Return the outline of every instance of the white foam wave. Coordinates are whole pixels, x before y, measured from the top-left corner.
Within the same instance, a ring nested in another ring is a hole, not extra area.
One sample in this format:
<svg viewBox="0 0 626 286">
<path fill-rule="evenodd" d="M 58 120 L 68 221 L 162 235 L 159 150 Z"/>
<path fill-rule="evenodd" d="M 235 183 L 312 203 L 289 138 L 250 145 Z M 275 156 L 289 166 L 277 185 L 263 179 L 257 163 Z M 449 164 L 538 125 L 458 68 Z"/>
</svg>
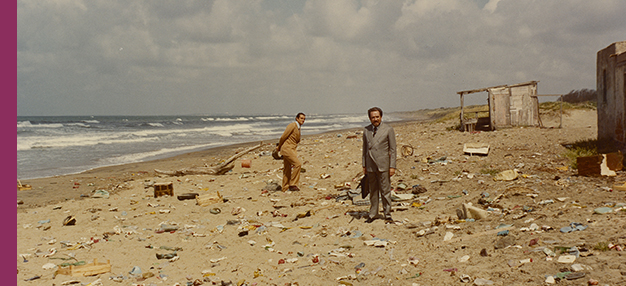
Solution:
<svg viewBox="0 0 626 286">
<path fill-rule="evenodd" d="M 369 122 L 367 116 L 352 116 L 350 117 L 341 117 L 327 118 L 327 117 L 307 119 L 305 123 L 313 124 L 314 123 L 327 123 L 325 124 L 337 122 L 342 123 L 365 123 Z"/>
<path fill-rule="evenodd" d="M 58 123 L 44 124 L 33 124 L 29 121 L 20 121 L 22 122 L 17 122 L 17 127 L 20 128 L 59 128 L 63 127 L 63 124 Z"/>
<path fill-rule="evenodd" d="M 289 119 L 293 117 L 285 116 L 258 116 L 253 119 L 258 120 L 272 120 Z"/>
<path fill-rule="evenodd" d="M 87 128 L 91 127 L 92 126 L 82 123 L 69 123 L 65 125 L 70 126 L 75 126 Z"/>
<path fill-rule="evenodd" d="M 253 118 L 243 117 L 239 117 L 237 118 L 215 118 L 215 121 L 226 122 L 235 122 L 248 121 L 253 120 Z"/>
<path fill-rule="evenodd" d="M 81 122 L 92 124 L 98 124 L 101 122 L 97 120 L 85 120 Z"/>
<path fill-rule="evenodd" d="M 111 158 L 101 159 L 102 162 L 106 164 L 122 164 L 141 161 L 145 159 L 169 154 L 174 153 L 180 153 L 189 152 L 195 150 L 199 150 L 220 145 L 220 143 L 210 143 L 212 144 L 207 144 L 190 146 L 186 146 L 174 148 L 165 148 L 158 150 L 132 154 L 123 155 Z"/>
<path fill-rule="evenodd" d="M 17 143 L 17 151 L 23 151 L 32 149 L 49 148 L 62 148 L 73 147 L 92 146 L 100 144 L 115 144 L 140 143 L 150 141 L 159 141 L 158 137 L 125 136 L 118 136 L 118 134 L 83 134 L 77 135 L 59 137 L 47 136 L 34 136 L 22 138 L 18 138 Z"/>
<path fill-rule="evenodd" d="M 95 132 L 57 136 L 39 136 L 17 137 L 17 150 L 22 151 L 40 148 L 63 148 L 72 147 L 93 146 L 99 144 L 117 144 L 138 143 L 154 141 L 159 141 L 166 137 L 187 137 L 196 135 L 200 133 L 208 136 L 213 135 L 224 137 L 231 137 L 235 134 L 250 135 L 254 135 L 258 132 L 272 132 L 273 129 L 257 127 L 255 124 L 236 124 L 232 125 L 205 127 L 189 129 L 164 129 L 146 130 L 131 132 Z"/>
<path fill-rule="evenodd" d="M 146 123 L 150 126 L 157 127 L 164 127 L 164 125 L 160 123 Z"/>
</svg>

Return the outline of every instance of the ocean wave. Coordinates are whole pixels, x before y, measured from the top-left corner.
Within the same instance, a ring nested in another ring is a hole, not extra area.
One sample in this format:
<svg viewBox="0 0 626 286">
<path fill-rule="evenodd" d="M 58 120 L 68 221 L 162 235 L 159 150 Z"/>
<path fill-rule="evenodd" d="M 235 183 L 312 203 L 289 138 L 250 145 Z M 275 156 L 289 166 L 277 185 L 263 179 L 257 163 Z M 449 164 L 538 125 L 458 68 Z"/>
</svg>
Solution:
<svg viewBox="0 0 626 286">
<path fill-rule="evenodd" d="M 17 128 L 62 128 L 63 126 L 63 124 L 57 123 L 49 123 L 47 124 L 43 123 L 37 124 L 33 124 L 29 121 L 19 121 L 21 122 L 17 122 Z"/>
<path fill-rule="evenodd" d="M 164 127 L 164 125 L 160 123 L 147 123 L 146 125 L 154 127 Z"/>
<path fill-rule="evenodd" d="M 53 135 L 25 136 L 21 136 L 17 138 L 17 151 L 23 151 L 32 149 L 49 148 L 62 148 L 92 146 L 100 144 L 138 144 L 163 140 L 170 141 L 170 139 L 178 137 L 189 137 L 210 140 L 209 136 L 232 137 L 237 134 L 246 135 L 255 135 L 259 133 L 271 134 L 272 133 L 282 133 L 282 126 L 280 131 L 275 128 L 258 127 L 256 124 L 234 124 L 232 125 L 204 127 L 185 129 L 146 129 L 138 131 L 116 132 L 95 132 Z"/>
<path fill-rule="evenodd" d="M 75 126 L 87 128 L 89 128 L 92 126 L 82 123 L 67 123 L 66 126 Z"/>
<path fill-rule="evenodd" d="M 215 121 L 224 122 L 234 122 L 249 121 L 253 120 L 253 118 L 243 117 L 238 117 L 236 118 L 215 118 Z"/>
<path fill-rule="evenodd" d="M 93 146 L 100 144 L 108 144 L 106 145 L 117 144 L 140 143 L 151 141 L 158 141 L 159 137 L 151 137 L 131 136 L 120 134 L 76 134 L 71 136 L 33 136 L 22 138 L 18 138 L 17 143 L 17 151 L 24 151 L 32 149 L 63 148 Z"/>
<path fill-rule="evenodd" d="M 128 154 L 115 157 L 109 158 L 100 159 L 101 163 L 108 164 L 122 164 L 142 161 L 148 158 L 152 158 L 169 154 L 176 153 L 183 153 L 190 152 L 196 150 L 200 150 L 221 145 L 224 145 L 221 143 L 219 143 L 215 143 L 205 144 L 189 146 L 178 147 L 172 148 L 165 148 L 153 151 L 150 151 L 132 154 Z"/>
<path fill-rule="evenodd" d="M 294 117 L 284 116 L 257 116 L 253 118 L 256 120 L 277 120 L 290 119 Z"/>
<path fill-rule="evenodd" d="M 92 124 L 98 124 L 101 122 L 97 120 L 84 120 L 81 122 Z"/>
<path fill-rule="evenodd" d="M 369 123 L 367 116 L 353 116 L 349 117 L 337 117 L 331 118 L 325 117 L 308 119 L 304 122 L 306 123 L 312 124 L 323 123 L 329 124 L 336 123 Z"/>
</svg>

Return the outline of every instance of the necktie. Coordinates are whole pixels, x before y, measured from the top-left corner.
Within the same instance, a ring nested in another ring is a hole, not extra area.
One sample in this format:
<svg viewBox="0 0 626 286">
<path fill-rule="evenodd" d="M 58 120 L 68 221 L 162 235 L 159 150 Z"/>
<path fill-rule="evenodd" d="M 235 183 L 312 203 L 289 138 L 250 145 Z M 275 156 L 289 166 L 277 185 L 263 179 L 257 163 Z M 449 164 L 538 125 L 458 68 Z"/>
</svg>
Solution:
<svg viewBox="0 0 626 286">
<path fill-rule="evenodd" d="M 374 127 L 373 136 L 375 136 L 377 131 L 377 127 Z"/>
</svg>

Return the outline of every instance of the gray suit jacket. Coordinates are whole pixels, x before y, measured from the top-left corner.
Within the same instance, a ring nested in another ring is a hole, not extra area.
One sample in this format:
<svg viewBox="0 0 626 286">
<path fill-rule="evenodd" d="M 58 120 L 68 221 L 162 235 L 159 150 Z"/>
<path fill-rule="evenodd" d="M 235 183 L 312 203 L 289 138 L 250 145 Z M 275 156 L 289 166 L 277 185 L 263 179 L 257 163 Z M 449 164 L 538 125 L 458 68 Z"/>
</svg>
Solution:
<svg viewBox="0 0 626 286">
<path fill-rule="evenodd" d="M 366 167 L 367 172 L 373 172 L 377 171 L 382 172 L 389 171 L 390 168 L 396 168 L 396 146 L 395 133 L 392 127 L 381 121 L 375 136 L 374 135 L 374 126 L 371 124 L 365 127 L 363 137 L 363 154 L 362 163 L 363 167 Z"/>
</svg>

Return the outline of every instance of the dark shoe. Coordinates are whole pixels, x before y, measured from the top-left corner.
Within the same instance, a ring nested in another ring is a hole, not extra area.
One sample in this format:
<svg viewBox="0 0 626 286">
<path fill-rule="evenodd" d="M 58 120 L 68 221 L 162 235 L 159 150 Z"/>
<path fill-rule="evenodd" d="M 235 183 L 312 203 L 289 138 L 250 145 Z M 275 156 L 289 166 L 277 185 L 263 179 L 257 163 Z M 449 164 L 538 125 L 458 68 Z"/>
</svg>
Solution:
<svg viewBox="0 0 626 286">
<path fill-rule="evenodd" d="M 291 186 L 290 185 L 289 190 L 293 192 L 296 191 L 300 191 L 300 189 L 296 186 Z"/>
<path fill-rule="evenodd" d="M 368 217 L 365 222 L 366 223 L 371 223 L 376 219 L 372 217 Z"/>
<path fill-rule="evenodd" d="M 385 217 L 385 224 L 389 224 L 394 223 L 394 221 L 391 217 L 387 217 L 386 219 Z"/>
</svg>

